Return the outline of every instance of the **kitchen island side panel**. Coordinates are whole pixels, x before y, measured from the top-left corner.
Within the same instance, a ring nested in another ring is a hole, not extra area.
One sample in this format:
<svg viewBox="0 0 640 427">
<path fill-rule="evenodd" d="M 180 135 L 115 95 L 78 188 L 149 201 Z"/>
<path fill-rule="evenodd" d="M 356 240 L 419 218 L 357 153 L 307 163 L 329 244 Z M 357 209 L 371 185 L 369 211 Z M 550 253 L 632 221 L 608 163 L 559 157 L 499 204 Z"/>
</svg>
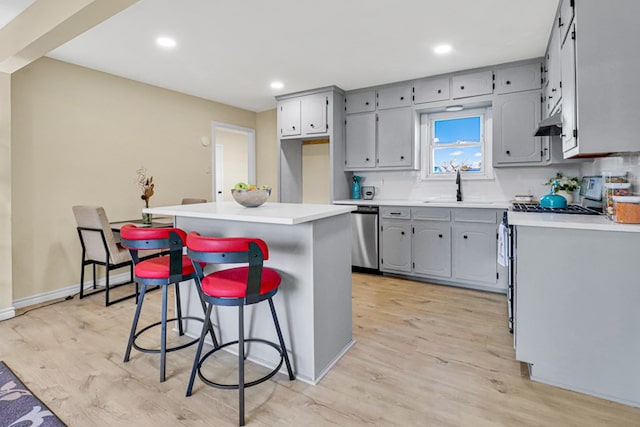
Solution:
<svg viewBox="0 0 640 427">
<path fill-rule="evenodd" d="M 351 233 L 343 230 L 350 230 L 351 224 L 350 214 L 330 217 L 314 222 L 313 236 L 314 266 L 314 311 L 316 358 L 315 370 L 318 376 L 322 377 L 338 359 L 352 345 L 352 288 L 351 265 Z M 335 259 L 340 259 L 336 264 Z"/>
<path fill-rule="evenodd" d="M 640 406 L 640 301 L 640 264 L 639 260 L 640 234 L 620 232 L 516 226 L 516 243 L 516 359 L 531 364 L 531 379 L 635 406 Z"/>
<path fill-rule="evenodd" d="M 327 247 L 345 244 L 341 235 L 349 233 L 325 233 L 317 238 L 314 232 L 319 223 L 331 222 L 334 217 L 293 225 L 270 224 L 185 217 L 177 217 L 177 226 L 187 231 L 198 231 L 203 235 L 223 237 L 255 237 L 263 239 L 269 246 L 269 258 L 264 265 L 276 269 L 282 277 L 282 283 L 278 292 L 273 298 L 286 345 L 297 379 L 311 383 L 317 383 L 328 368 L 319 359 L 337 359 L 351 344 L 351 334 L 348 341 L 331 346 L 323 339 L 318 339 L 318 335 L 324 336 L 324 332 L 319 331 L 315 319 L 332 316 L 334 307 L 325 307 L 315 298 L 316 288 L 325 286 L 322 275 L 316 277 L 318 271 L 334 269 L 342 263 L 350 267 L 350 261 L 338 258 L 339 251 L 317 251 L 316 247 L 320 241 Z M 278 342 L 268 305 L 264 303 L 245 307 L 245 332 L 247 337 L 256 337 Z M 237 308 L 227 307 L 215 307 L 212 318 L 222 343 L 237 339 L 238 321 Z M 248 359 L 270 366 L 275 366 L 279 360 L 272 348 L 262 345 L 248 345 Z M 188 315 L 202 316 L 202 312 L 195 288 L 187 286 L 189 298 L 185 308 Z M 189 322 L 187 330 L 190 335 L 199 335 L 201 324 Z M 342 283 L 334 283 L 335 286 L 351 288 L 351 275 L 347 278 L 341 276 Z M 351 333 L 351 295 L 349 291 L 348 301 L 349 319 L 348 329 Z M 325 352 L 335 351 L 331 358 Z M 349 214 L 337 215 L 349 219 Z M 339 223 L 348 230 L 348 226 Z"/>
</svg>

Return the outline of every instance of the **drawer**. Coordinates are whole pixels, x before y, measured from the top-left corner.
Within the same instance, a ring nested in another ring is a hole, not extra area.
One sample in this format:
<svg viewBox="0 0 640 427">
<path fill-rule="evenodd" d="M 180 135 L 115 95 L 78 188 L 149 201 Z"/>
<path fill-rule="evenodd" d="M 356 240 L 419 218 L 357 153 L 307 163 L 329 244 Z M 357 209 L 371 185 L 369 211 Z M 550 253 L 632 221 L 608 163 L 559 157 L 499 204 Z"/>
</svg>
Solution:
<svg viewBox="0 0 640 427">
<path fill-rule="evenodd" d="M 372 91 L 367 91 L 354 93 L 346 95 L 345 99 L 346 111 L 347 114 L 356 113 L 366 112 L 370 112 L 375 110 L 375 91 L 371 90 Z"/>
<path fill-rule="evenodd" d="M 419 220 L 427 220 L 446 221 L 450 221 L 451 214 L 451 210 L 447 208 L 413 208 L 412 211 L 413 218 Z"/>
<path fill-rule="evenodd" d="M 411 209 L 407 207 L 380 207 L 380 214 L 382 218 L 408 219 L 412 216 L 410 215 Z"/>
<path fill-rule="evenodd" d="M 453 210 L 453 218 L 455 222 L 469 222 L 488 223 L 497 224 L 499 215 L 501 218 L 501 212 L 494 209 L 474 208 L 465 208 L 463 209 L 457 209 Z"/>
</svg>

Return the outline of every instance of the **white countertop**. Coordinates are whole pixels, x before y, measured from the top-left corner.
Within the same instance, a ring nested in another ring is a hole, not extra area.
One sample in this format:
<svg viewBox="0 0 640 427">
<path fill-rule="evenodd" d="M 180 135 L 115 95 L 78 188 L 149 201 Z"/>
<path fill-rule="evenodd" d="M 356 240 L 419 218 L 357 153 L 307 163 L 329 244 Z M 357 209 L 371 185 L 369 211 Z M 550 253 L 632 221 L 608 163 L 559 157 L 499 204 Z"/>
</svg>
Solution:
<svg viewBox="0 0 640 427">
<path fill-rule="evenodd" d="M 435 199 L 431 200 L 421 200 L 415 201 L 401 200 L 381 200 L 376 199 L 372 200 L 354 199 L 346 199 L 344 200 L 336 200 L 333 204 L 346 205 L 386 206 L 428 207 L 468 208 L 508 209 L 511 205 L 511 202 L 501 201 L 490 201 L 472 200 L 459 202 Z"/>
<path fill-rule="evenodd" d="M 546 213 L 514 212 L 508 211 L 508 220 L 510 225 L 522 226 L 539 227 L 573 229 L 627 232 L 640 232 L 640 224 L 624 224 L 611 221 L 603 215 L 590 215 L 568 214 Z"/>
<path fill-rule="evenodd" d="M 264 223 L 269 224 L 280 224 L 291 225 L 303 223 L 342 214 L 349 213 L 357 208 L 353 206 L 341 206 L 322 204 L 269 203 L 264 204 L 255 208 L 246 208 L 234 202 L 221 202 L 171 206 L 143 209 L 144 213 L 196 218 Z"/>
</svg>

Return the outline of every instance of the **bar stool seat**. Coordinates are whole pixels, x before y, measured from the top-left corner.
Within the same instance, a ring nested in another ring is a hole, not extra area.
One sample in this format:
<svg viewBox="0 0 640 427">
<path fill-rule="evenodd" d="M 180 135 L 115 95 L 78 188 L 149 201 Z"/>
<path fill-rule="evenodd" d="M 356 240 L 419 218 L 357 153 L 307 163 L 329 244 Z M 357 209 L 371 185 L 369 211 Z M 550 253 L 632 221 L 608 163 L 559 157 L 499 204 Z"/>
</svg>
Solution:
<svg viewBox="0 0 640 427">
<path fill-rule="evenodd" d="M 191 396 L 196 374 L 207 385 L 223 389 L 239 389 L 239 425 L 245 425 L 244 402 L 244 388 L 262 383 L 273 377 L 285 362 L 290 381 L 295 379 L 289 359 L 272 298 L 276 294 L 281 283 L 281 276 L 277 271 L 263 266 L 263 261 L 268 259 L 268 249 L 266 243 L 260 239 L 246 238 L 224 238 L 204 237 L 193 231 L 187 237 L 188 256 L 192 259 L 196 274 L 196 281 L 206 306 L 205 322 L 199 342 L 186 395 Z M 207 330 L 211 325 L 212 308 L 217 305 L 238 307 L 238 340 L 222 343 L 202 356 L 202 352 Z M 222 349 L 238 344 L 238 384 L 224 384 L 213 381 L 205 376 L 201 371 L 202 364 L 211 356 Z M 278 338 L 278 343 L 259 338 L 244 338 L 244 306 L 265 301 L 269 302 L 271 313 Z M 244 376 L 245 352 L 245 342 L 259 342 L 275 348 L 280 357 L 279 362 L 270 372 L 255 380 L 246 383 Z M 205 276 L 203 270 L 203 263 L 225 264 L 242 263 L 249 265 L 216 271 Z"/>
<path fill-rule="evenodd" d="M 199 342 L 195 339 L 167 348 L 166 333 L 167 323 L 176 321 L 180 337 L 184 335 L 183 321 L 188 319 L 205 323 L 203 318 L 188 316 L 182 316 L 179 283 L 196 278 L 196 272 L 191 259 L 182 253 L 187 234 L 183 230 L 176 228 L 138 228 L 131 223 L 122 227 L 120 231 L 123 246 L 129 249 L 134 265 L 134 274 L 136 282 L 140 285 L 140 292 L 123 362 L 129 362 L 132 347 L 141 352 L 160 354 L 161 358 L 160 369 L 160 382 L 165 381 L 166 373 L 166 353 L 182 349 Z M 148 286 L 162 286 L 162 307 L 161 320 L 146 326 L 138 331 L 138 323 Z M 145 347 L 137 343 L 138 338 L 146 331 L 157 326 L 161 326 L 160 343 L 160 349 Z M 176 317 L 167 320 L 167 292 L 170 284 L 175 284 L 176 310 Z M 143 260 L 138 257 L 138 250 L 152 249 L 169 250 L 169 255 Z M 210 324 L 207 328 L 216 347 L 218 342 Z M 202 300 L 203 313 L 206 307 Z"/>
</svg>

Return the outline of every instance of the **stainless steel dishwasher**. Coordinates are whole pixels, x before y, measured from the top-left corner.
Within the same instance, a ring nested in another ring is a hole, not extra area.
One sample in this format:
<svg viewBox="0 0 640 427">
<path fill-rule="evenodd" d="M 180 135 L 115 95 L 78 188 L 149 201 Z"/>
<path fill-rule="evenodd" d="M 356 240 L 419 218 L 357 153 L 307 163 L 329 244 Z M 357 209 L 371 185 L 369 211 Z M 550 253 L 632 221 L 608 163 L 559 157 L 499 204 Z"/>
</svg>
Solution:
<svg viewBox="0 0 640 427">
<path fill-rule="evenodd" d="M 352 265 L 355 270 L 359 270 L 371 272 L 379 272 L 378 243 L 378 206 L 358 206 L 357 210 L 351 213 L 352 233 Z"/>
</svg>

